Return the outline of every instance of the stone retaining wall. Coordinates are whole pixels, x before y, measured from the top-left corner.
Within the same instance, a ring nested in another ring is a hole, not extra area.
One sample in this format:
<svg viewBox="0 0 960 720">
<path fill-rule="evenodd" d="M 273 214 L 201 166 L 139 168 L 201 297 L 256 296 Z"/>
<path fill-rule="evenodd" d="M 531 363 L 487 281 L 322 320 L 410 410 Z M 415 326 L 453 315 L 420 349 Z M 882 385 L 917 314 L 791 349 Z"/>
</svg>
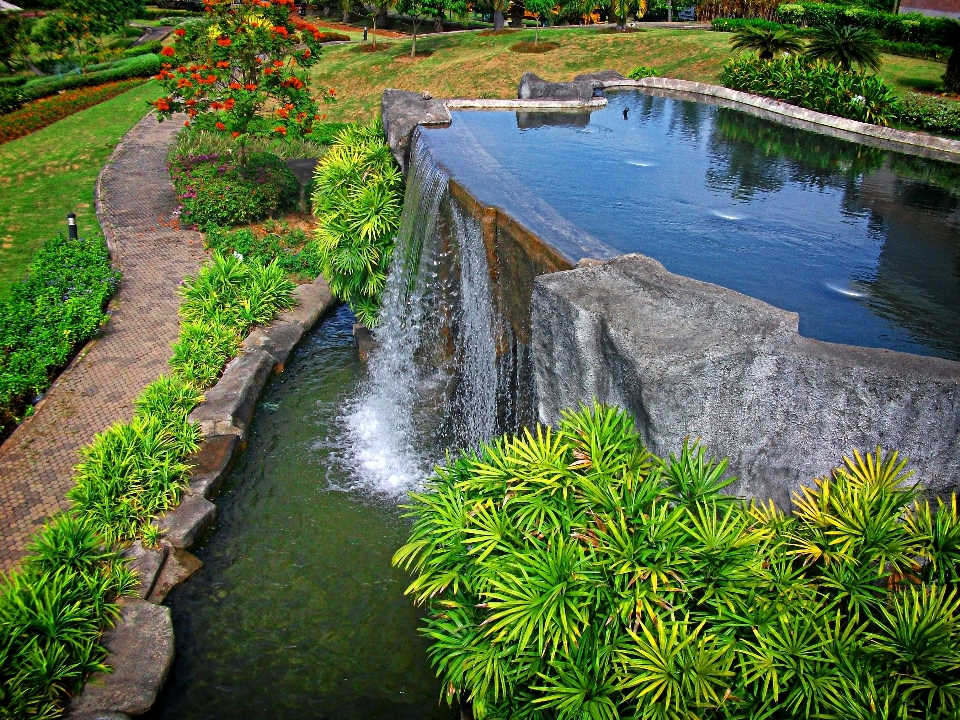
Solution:
<svg viewBox="0 0 960 720">
<path fill-rule="evenodd" d="M 205 400 L 191 413 L 190 420 L 199 424 L 204 440 L 189 461 L 194 467 L 190 483 L 179 506 L 156 522 L 165 531 L 159 548 L 144 548 L 138 541 L 125 552 L 140 577 L 138 597 L 121 601 L 121 621 L 102 638 L 113 673 L 94 675 L 70 704 L 67 716 L 73 720 L 121 720 L 147 712 L 153 705 L 171 667 L 174 654 L 174 632 L 169 609 L 160 605 L 172 590 L 202 568 L 202 562 L 189 552 L 216 525 L 217 507 L 210 501 L 226 478 L 236 456 L 244 446 L 258 400 L 271 374 L 282 371 L 287 359 L 301 339 L 336 302 L 322 276 L 313 283 L 296 287 L 294 294 L 299 304 L 291 311 L 281 314 L 271 325 L 253 330 L 244 342 L 242 352 L 228 363 L 218 383 L 205 393 Z"/>
</svg>

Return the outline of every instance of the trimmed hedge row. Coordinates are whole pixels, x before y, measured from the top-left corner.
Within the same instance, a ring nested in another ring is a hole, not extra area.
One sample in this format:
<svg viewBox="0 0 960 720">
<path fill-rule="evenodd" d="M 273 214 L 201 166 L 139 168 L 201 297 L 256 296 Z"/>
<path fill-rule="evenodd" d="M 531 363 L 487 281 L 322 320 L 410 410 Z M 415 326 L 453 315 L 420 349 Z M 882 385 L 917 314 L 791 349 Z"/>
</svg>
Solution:
<svg viewBox="0 0 960 720">
<path fill-rule="evenodd" d="M 56 374 L 68 361 L 77 345 L 93 336 L 106 319 L 104 308 L 119 282 L 119 275 L 111 266 L 106 246 L 99 235 L 88 239 L 69 240 L 61 235 L 44 243 L 32 263 L 27 278 L 14 285 L 8 296 L 0 301 L 0 430 L 17 422 L 35 396 L 45 391 Z"/>
<path fill-rule="evenodd" d="M 60 78 L 44 78 L 28 83 L 20 89 L 25 101 L 33 100 L 52 95 L 64 90 L 100 85 L 110 82 L 134 78 L 149 77 L 158 74 L 161 68 L 161 59 L 159 55 L 153 54 L 135 56 L 131 61 L 106 70 L 76 75 L 70 75 Z"/>
<path fill-rule="evenodd" d="M 851 24 L 872 29 L 888 40 L 903 42 L 913 42 L 925 45 L 939 44 L 948 45 L 953 20 L 943 17 L 928 17 L 915 12 L 900 15 L 872 10 L 857 6 L 849 6 L 815 2 L 781 4 L 776 13 L 776 19 L 785 24 L 792 24 L 797 26 L 816 27 Z"/>
</svg>

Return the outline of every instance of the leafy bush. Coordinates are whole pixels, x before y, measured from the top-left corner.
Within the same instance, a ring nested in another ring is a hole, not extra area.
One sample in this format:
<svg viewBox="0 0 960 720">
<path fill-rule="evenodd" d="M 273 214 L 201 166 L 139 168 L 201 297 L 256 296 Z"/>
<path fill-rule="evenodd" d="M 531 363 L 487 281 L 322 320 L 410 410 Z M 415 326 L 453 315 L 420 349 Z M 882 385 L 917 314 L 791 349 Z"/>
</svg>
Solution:
<svg viewBox="0 0 960 720">
<path fill-rule="evenodd" d="M 960 103 L 940 98 L 911 93 L 902 99 L 897 110 L 897 117 L 900 122 L 925 130 L 947 134 L 960 135 Z"/>
<path fill-rule="evenodd" d="M 296 177 L 275 154 L 262 152 L 250 154 L 244 167 L 230 154 L 174 156 L 170 166 L 171 177 L 179 199 L 182 204 L 181 222 L 195 225 L 202 230 L 214 226 L 229 226 L 261 220 L 295 204 L 299 196 L 299 184 Z"/>
<path fill-rule="evenodd" d="M 328 152 L 318 164 L 314 180 L 313 210 L 317 220 L 316 238 L 323 274 L 335 295 L 348 302 L 360 321 L 371 328 L 377 323 L 380 299 L 385 283 L 402 206 L 402 176 L 383 137 L 382 125 L 379 120 L 368 127 L 352 126 L 341 131 Z"/>
<path fill-rule="evenodd" d="M 103 550 L 101 540 L 87 523 L 73 516 L 64 514 L 50 519 L 35 538 L 21 571 L 0 579 L 0 714 L 6 718 L 46 718 L 59 717 L 70 695 L 78 690 L 87 674 L 104 668 L 102 662 L 106 654 L 98 643 L 101 632 L 113 624 L 118 615 L 117 597 L 131 593 L 136 581 L 133 574 L 115 553 Z"/>
<path fill-rule="evenodd" d="M 796 26 L 787 26 L 771 21 L 760 18 L 729 18 L 723 17 L 711 20 L 711 25 L 713 30 L 725 32 L 733 32 L 744 27 L 753 27 L 768 30 L 776 30 L 785 27 L 790 30 L 796 30 Z"/>
<path fill-rule="evenodd" d="M 863 70 L 869 69 L 875 72 L 880 69 L 882 62 L 879 49 L 879 38 L 872 30 L 852 25 L 845 25 L 840 27 L 826 26 L 816 30 L 812 41 L 807 48 L 805 54 L 812 59 L 834 64 L 843 71 L 850 71 L 855 64 Z"/>
<path fill-rule="evenodd" d="M 659 72 L 655 69 L 651 67 L 642 65 L 635 68 L 628 73 L 627 77 L 631 79 L 638 80 L 648 77 L 654 77 L 659 75 Z"/>
<path fill-rule="evenodd" d="M 246 147 L 250 153 L 268 153 L 284 159 L 299 158 L 319 158 L 324 154 L 326 145 L 332 142 L 332 134 L 346 126 L 338 123 L 326 124 L 317 124 L 309 140 L 286 140 L 279 138 L 249 138 Z M 170 154 L 171 162 L 179 157 L 207 155 L 222 155 L 228 157 L 233 154 L 233 145 L 231 139 L 218 132 L 210 132 L 192 125 L 178 132 L 177 141 Z"/>
<path fill-rule="evenodd" d="M 854 25 L 872 29 L 888 40 L 902 42 L 912 42 L 927 45 L 936 44 L 949 45 L 951 19 L 943 17 L 928 17 L 917 13 L 895 14 L 873 10 L 854 5 L 841 5 L 819 2 L 803 2 L 779 5 L 775 19 L 781 22 L 800 26 L 817 27 Z"/>
<path fill-rule="evenodd" d="M 6 114 L 14 111 L 20 109 L 25 102 L 25 99 L 19 87 L 0 86 L 0 115 Z"/>
<path fill-rule="evenodd" d="M 844 72 L 829 64 L 809 62 L 799 57 L 789 57 L 764 60 L 746 54 L 725 63 L 720 75 L 721 83 L 733 89 L 766 96 L 813 110 L 869 123 L 888 125 L 895 116 L 896 101 L 893 95 L 880 78 L 859 73 Z"/>
<path fill-rule="evenodd" d="M 0 88 L 11 87 L 18 87 L 24 85 L 28 78 L 25 76 L 19 75 L 21 76 L 14 76 L 0 77 Z"/>
<path fill-rule="evenodd" d="M 239 254 L 246 259 L 254 260 L 264 264 L 275 262 L 286 273 L 312 280 L 321 274 L 322 270 L 316 241 L 310 239 L 302 229 L 290 228 L 287 224 L 266 221 L 261 228 L 252 227 L 231 231 L 220 228 L 211 228 L 205 235 L 205 243 L 208 248 L 216 251 L 223 255 Z"/>
<path fill-rule="evenodd" d="M 758 718 L 953 718 L 960 704 L 957 672 L 960 667 L 960 522 L 956 501 L 933 508 L 919 497 L 896 453 L 855 454 L 829 475 L 796 493 L 792 514 L 724 495 L 726 462 L 708 459 L 702 447 L 686 443 L 679 455 L 661 460 L 644 448 L 628 412 L 596 406 L 564 414 L 558 431 L 540 426 L 521 437 L 505 437 L 442 466 L 409 506 L 414 522 L 409 541 L 393 559 L 416 575 L 407 592 L 429 609 L 424 631 L 447 697 L 469 703 L 477 720 L 615 718 L 754 720 Z"/>
<path fill-rule="evenodd" d="M 22 92 L 26 100 L 33 100 L 53 95 L 65 90 L 101 85 L 106 83 L 135 78 L 148 77 L 159 73 L 161 66 L 160 55 L 149 54 L 137 56 L 136 61 L 125 64 L 121 66 L 101 71 L 75 75 L 68 75 L 61 78 L 43 78 L 29 82 L 23 86 Z"/>
<path fill-rule="evenodd" d="M 881 39 L 877 46 L 881 52 L 894 55 L 939 61 L 946 61 L 951 52 L 950 48 L 935 44 L 929 45 L 913 42 L 890 41 Z"/>
<path fill-rule="evenodd" d="M 26 278 L 13 286 L 7 296 L 0 300 L 0 427 L 16 422 L 34 396 L 45 391 L 54 376 L 68 361 L 77 345 L 93 336 L 105 320 L 104 309 L 120 278 L 111 266 L 108 253 L 101 236 L 72 241 L 59 236 L 45 242 L 37 253 Z"/>
</svg>

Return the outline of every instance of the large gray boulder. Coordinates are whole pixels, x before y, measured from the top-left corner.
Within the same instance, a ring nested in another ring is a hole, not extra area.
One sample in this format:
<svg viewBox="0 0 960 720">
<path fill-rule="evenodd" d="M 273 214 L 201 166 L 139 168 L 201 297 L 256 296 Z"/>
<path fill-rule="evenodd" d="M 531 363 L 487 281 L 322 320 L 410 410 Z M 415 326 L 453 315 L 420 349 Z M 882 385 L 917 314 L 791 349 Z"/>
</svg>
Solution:
<svg viewBox="0 0 960 720">
<path fill-rule="evenodd" d="M 592 99 L 593 91 L 593 83 L 589 81 L 578 81 L 562 83 L 549 82 L 530 72 L 525 72 L 521 78 L 518 90 L 518 98 L 524 100 L 552 100 L 588 102 Z"/>
<path fill-rule="evenodd" d="M 532 303 L 532 349 L 539 418 L 555 424 L 562 409 L 597 400 L 625 407 L 636 416 L 639 431 L 652 451 L 662 456 L 678 450 L 686 437 L 701 438 L 713 455 L 730 457 L 729 473 L 740 477 L 733 489 L 743 495 L 772 498 L 783 507 L 799 484 L 829 472 L 853 448 L 872 450 L 879 444 L 910 457 L 918 478 L 931 492 L 944 493 L 960 488 L 960 363 L 890 351 L 820 342 L 798 335 L 798 316 L 727 289 L 669 273 L 660 263 L 640 255 L 626 255 L 606 263 L 540 277 L 535 282 Z"/>
<path fill-rule="evenodd" d="M 451 118 L 449 110 L 443 101 L 432 98 L 428 93 L 417 93 L 388 88 L 382 94 L 381 115 L 386 139 L 396 160 L 405 174 L 408 162 L 411 137 L 414 129 L 419 125 L 445 126 L 450 124 Z"/>
<path fill-rule="evenodd" d="M 108 653 L 106 663 L 114 669 L 112 673 L 97 673 L 88 680 L 81 694 L 71 700 L 66 717 L 76 719 L 117 717 L 112 714 L 141 715 L 152 707 L 172 665 L 174 653 L 174 633 L 169 608 L 139 600 L 126 603 L 121 610 L 121 617 L 117 626 L 104 633 L 102 642 Z"/>
</svg>

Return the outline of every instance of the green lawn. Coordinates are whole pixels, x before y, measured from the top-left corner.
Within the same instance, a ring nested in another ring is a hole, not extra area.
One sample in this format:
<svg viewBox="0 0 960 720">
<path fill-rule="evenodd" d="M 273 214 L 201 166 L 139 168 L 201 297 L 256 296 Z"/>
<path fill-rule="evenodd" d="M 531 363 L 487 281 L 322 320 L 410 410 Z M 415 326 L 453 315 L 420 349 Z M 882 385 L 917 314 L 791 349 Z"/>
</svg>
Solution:
<svg viewBox="0 0 960 720">
<path fill-rule="evenodd" d="M 570 80 L 577 74 L 611 68 L 625 74 L 638 65 L 654 66 L 663 76 L 715 83 L 722 64 L 732 56 L 729 33 L 647 28 L 643 32 L 624 34 L 602 34 L 591 28 L 540 30 L 540 38 L 560 43 L 560 48 L 538 55 L 512 53 L 508 48 L 520 40 L 534 40 L 532 29 L 501 36 L 481 36 L 477 33 L 430 35 L 418 38 L 418 58 L 409 60 L 410 40 L 386 40 L 390 49 L 375 53 L 358 53 L 355 46 L 326 47 L 322 61 L 312 70 L 316 89 L 335 88 L 340 102 L 324 109 L 331 121 L 369 120 L 377 113 L 383 88 L 390 87 L 417 91 L 427 90 L 437 97 L 515 97 L 519 78 L 527 69 L 553 81 Z M 911 90 L 931 90 L 937 87 L 946 65 L 930 61 L 886 55 L 880 75 L 899 93 Z"/>
<path fill-rule="evenodd" d="M 46 238 L 65 229 L 67 212 L 76 212 L 81 234 L 99 231 L 94 205 L 94 183 L 103 164 L 120 139 L 149 109 L 146 103 L 159 95 L 157 84 L 150 82 L 96 106 L 89 108 L 25 137 L 0 145 L 0 294 L 5 293 L 12 283 L 23 277 L 35 251 Z"/>
</svg>

